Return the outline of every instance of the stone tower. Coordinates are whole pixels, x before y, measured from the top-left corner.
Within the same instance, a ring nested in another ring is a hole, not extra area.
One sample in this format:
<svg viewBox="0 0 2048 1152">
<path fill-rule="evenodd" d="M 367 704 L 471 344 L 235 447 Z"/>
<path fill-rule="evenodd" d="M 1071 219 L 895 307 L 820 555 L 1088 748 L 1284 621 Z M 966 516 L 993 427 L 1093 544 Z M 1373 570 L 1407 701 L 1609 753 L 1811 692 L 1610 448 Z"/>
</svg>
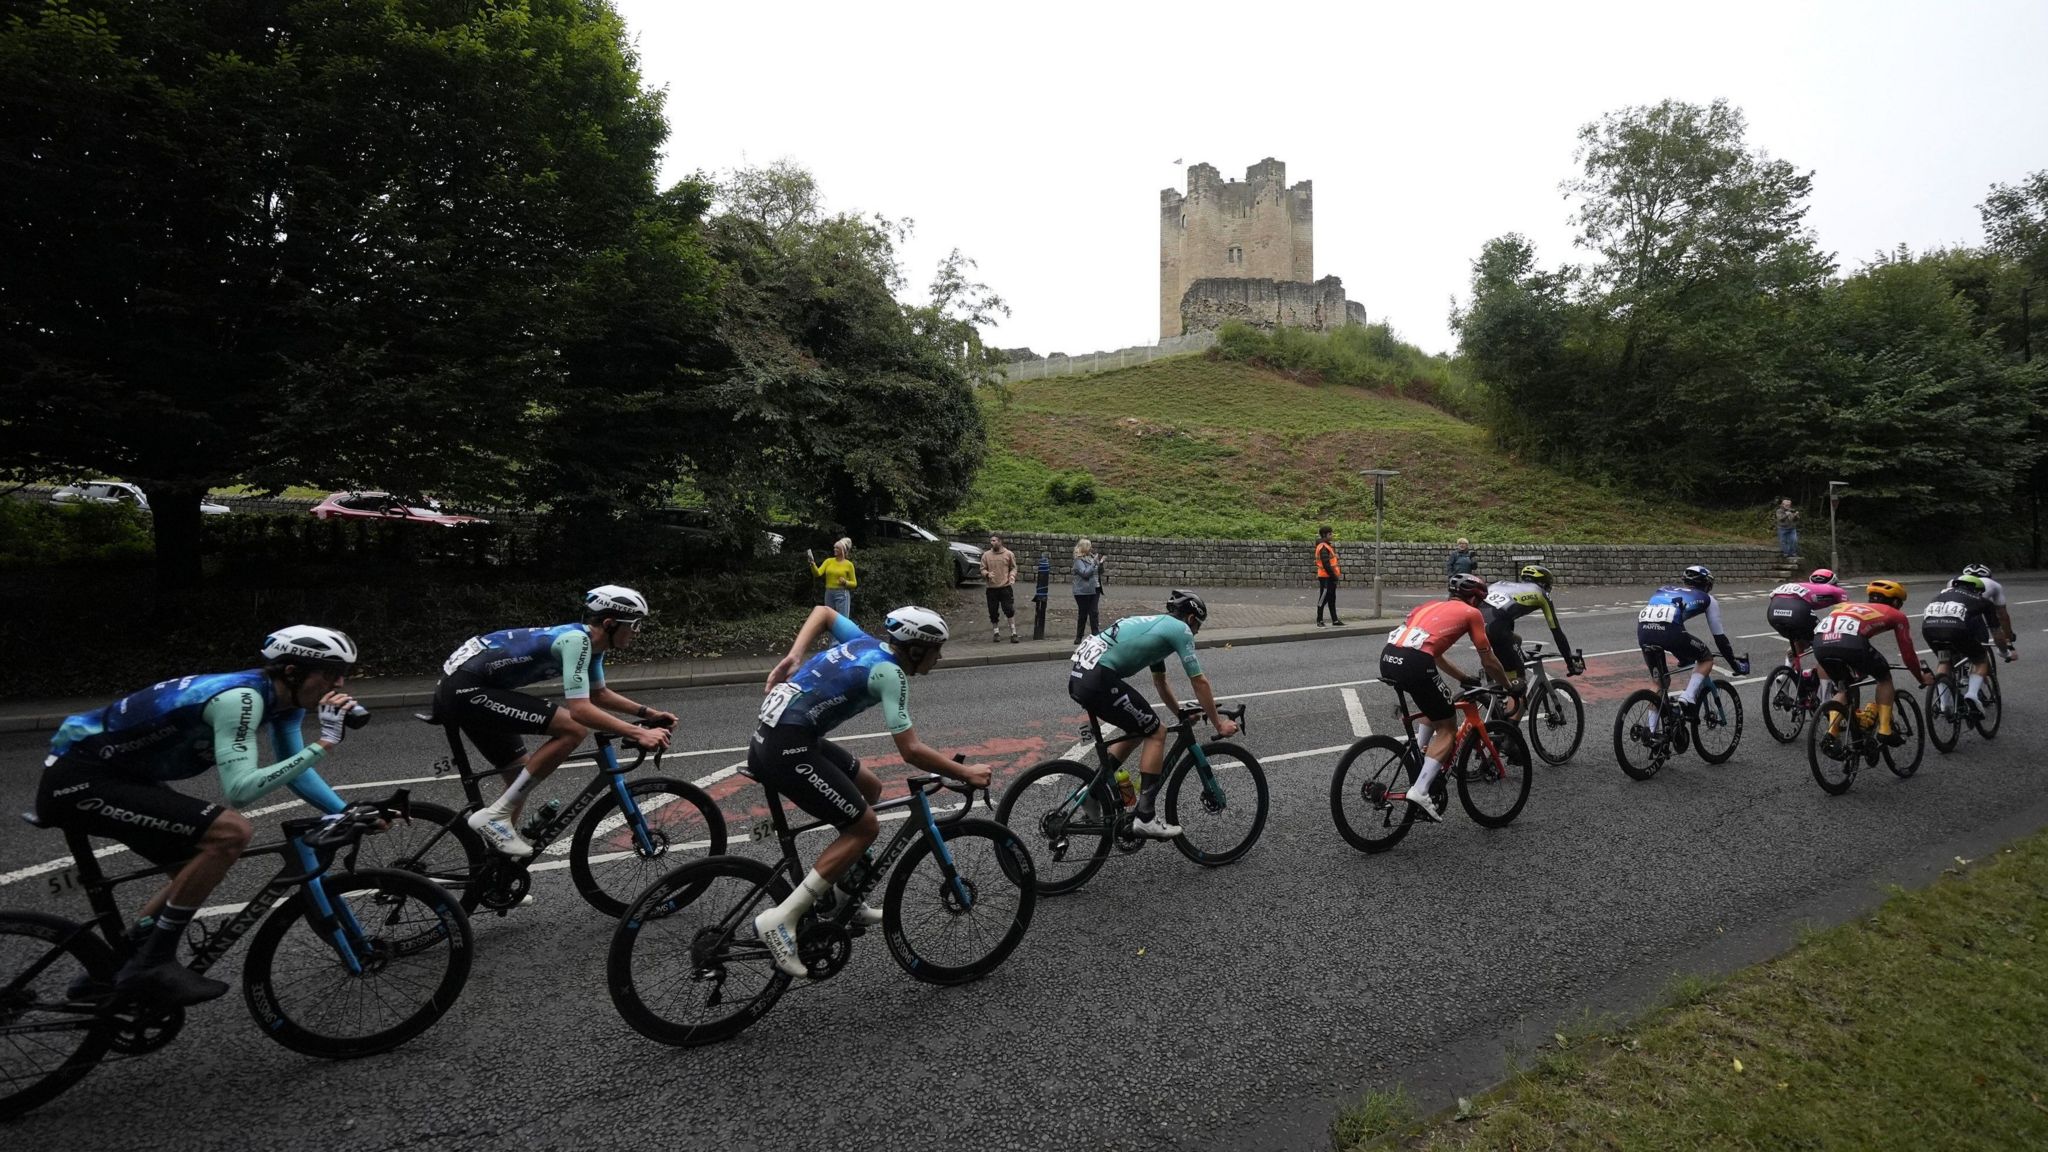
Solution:
<svg viewBox="0 0 2048 1152">
<path fill-rule="evenodd" d="M 1195 281 L 1209 278 L 1256 279 L 1304 283 L 1312 281 L 1312 186 L 1310 180 L 1288 187 L 1284 163 L 1269 157 L 1248 168 L 1245 181 L 1223 181 L 1216 167 L 1200 162 L 1187 168 L 1187 192 L 1162 189 L 1160 227 L 1160 337 L 1179 336 L 1183 331 L 1181 307 L 1184 294 Z"/>
</svg>

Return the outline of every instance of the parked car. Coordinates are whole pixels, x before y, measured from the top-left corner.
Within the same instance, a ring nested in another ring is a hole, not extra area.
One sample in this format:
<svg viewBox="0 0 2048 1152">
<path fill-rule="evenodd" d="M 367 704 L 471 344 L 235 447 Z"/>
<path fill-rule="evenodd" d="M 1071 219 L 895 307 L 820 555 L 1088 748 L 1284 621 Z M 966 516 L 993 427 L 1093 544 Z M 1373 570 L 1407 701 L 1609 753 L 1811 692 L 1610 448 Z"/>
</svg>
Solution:
<svg viewBox="0 0 2048 1152">
<path fill-rule="evenodd" d="M 448 526 L 470 523 L 488 523 L 484 518 L 462 514 L 444 513 L 424 503 L 414 503 L 386 492 L 374 491 L 335 492 L 311 508 L 311 514 L 318 518 L 399 520 Z"/>
<path fill-rule="evenodd" d="M 953 562 L 957 584 L 965 584 L 980 577 L 981 549 L 969 544 L 947 541 L 922 527 L 908 521 L 891 517 L 881 517 L 872 522 L 869 529 L 870 539 L 883 542 L 898 541 L 943 542 L 947 545 Z"/>
<path fill-rule="evenodd" d="M 124 504 L 134 506 L 145 512 L 151 511 L 147 495 L 135 484 L 112 480 L 92 480 L 80 484 L 61 487 L 52 493 L 51 500 L 58 503 Z M 207 515 L 222 515 L 232 512 L 227 505 L 202 498 L 199 511 Z"/>
<path fill-rule="evenodd" d="M 723 535 L 723 529 L 706 509 L 663 507 L 651 510 L 649 515 L 658 526 L 713 543 Z M 786 538 L 779 532 L 762 530 L 763 550 L 769 553 L 779 553 Z"/>
</svg>

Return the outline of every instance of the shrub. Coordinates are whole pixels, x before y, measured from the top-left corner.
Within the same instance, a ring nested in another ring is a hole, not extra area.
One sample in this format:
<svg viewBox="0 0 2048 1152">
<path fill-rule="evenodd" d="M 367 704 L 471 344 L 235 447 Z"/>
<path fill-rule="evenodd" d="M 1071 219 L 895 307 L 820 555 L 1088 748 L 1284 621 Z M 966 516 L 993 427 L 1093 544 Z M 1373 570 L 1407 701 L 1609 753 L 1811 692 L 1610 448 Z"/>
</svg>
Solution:
<svg viewBox="0 0 2048 1152">
<path fill-rule="evenodd" d="M 1057 474 L 1046 483 L 1046 495 L 1052 503 L 1060 505 L 1082 505 L 1093 504 L 1097 498 L 1096 483 L 1091 474 L 1077 471 Z"/>
<path fill-rule="evenodd" d="M 17 498 L 0 499 L 0 571 L 48 567 L 129 566 L 150 560 L 153 547 L 150 522 L 142 512 L 124 505 L 60 504 Z"/>
</svg>

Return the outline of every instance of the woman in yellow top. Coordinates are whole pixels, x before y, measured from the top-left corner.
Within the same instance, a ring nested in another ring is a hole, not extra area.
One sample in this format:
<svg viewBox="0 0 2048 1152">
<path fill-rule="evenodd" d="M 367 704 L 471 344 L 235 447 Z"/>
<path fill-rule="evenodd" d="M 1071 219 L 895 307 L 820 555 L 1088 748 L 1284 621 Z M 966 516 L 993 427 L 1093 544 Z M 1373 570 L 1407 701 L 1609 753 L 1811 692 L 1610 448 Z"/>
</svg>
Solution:
<svg viewBox="0 0 2048 1152">
<path fill-rule="evenodd" d="M 856 569 L 850 558 L 852 543 L 849 538 L 841 538 L 833 546 L 834 555 L 819 564 L 809 549 L 805 555 L 811 563 L 815 575 L 823 577 L 825 582 L 824 603 L 843 616 L 851 620 L 851 589 L 857 586 Z"/>
</svg>

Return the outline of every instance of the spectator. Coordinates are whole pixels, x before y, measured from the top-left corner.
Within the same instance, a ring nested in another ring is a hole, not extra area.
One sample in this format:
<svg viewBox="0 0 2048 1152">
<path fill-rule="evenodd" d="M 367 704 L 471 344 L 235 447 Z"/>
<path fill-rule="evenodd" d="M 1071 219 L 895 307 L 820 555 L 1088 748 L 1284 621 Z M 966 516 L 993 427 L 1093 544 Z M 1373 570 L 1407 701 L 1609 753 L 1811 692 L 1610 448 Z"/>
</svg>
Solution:
<svg viewBox="0 0 2048 1152">
<path fill-rule="evenodd" d="M 1774 511 L 1779 546 L 1782 556 L 1790 561 L 1798 556 L 1798 522 L 1800 514 L 1794 507 L 1791 498 L 1782 498 Z"/>
<path fill-rule="evenodd" d="M 981 571 L 986 583 L 986 597 L 992 632 L 992 643 L 1001 640 L 998 615 L 1008 618 L 1011 643 L 1019 642 L 1015 624 L 1014 585 L 1017 574 L 1016 554 L 1005 547 L 999 535 L 991 534 L 989 546 L 981 556 Z"/>
<path fill-rule="evenodd" d="M 1447 557 L 1445 577 L 1447 582 L 1458 574 L 1476 572 L 1478 558 L 1471 550 L 1470 541 L 1460 536 L 1456 542 L 1455 550 Z"/>
<path fill-rule="evenodd" d="M 1333 527 L 1326 525 L 1319 528 L 1318 541 L 1315 547 L 1315 569 L 1319 585 L 1316 624 L 1322 627 L 1324 623 L 1324 610 L 1327 605 L 1331 625 L 1342 626 L 1344 622 L 1337 617 L 1336 590 L 1341 574 L 1337 553 L 1332 538 Z"/>
<path fill-rule="evenodd" d="M 852 543 L 849 538 L 842 538 L 833 545 L 834 555 L 820 565 L 810 550 L 806 549 L 806 557 L 811 563 L 815 575 L 822 576 L 825 582 L 824 603 L 842 616 L 851 619 L 851 590 L 857 586 L 856 569 L 850 558 Z"/>
<path fill-rule="evenodd" d="M 1073 556 L 1072 589 L 1077 607 L 1076 646 L 1088 636 L 1100 631 L 1099 612 L 1101 566 L 1104 559 L 1095 555 L 1091 541 L 1082 537 L 1075 546 Z"/>
</svg>

